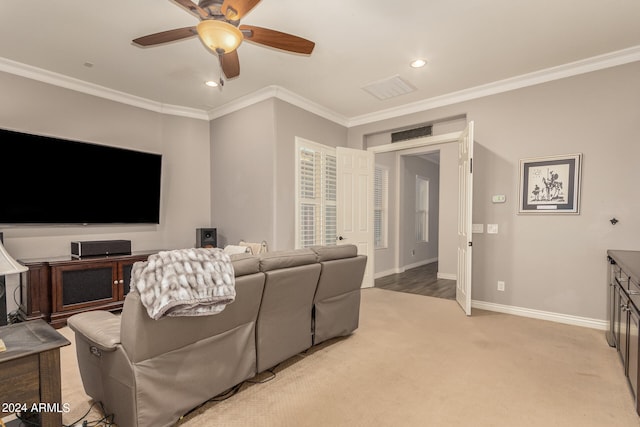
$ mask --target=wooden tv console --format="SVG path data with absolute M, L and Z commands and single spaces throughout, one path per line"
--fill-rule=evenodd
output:
M 132 266 L 136 262 L 146 260 L 148 256 L 159 251 L 137 252 L 130 255 L 116 255 L 89 257 L 79 259 L 68 256 L 37 259 L 24 259 L 19 261 L 30 269 L 20 276 L 20 293 L 19 315 L 24 320 L 43 319 L 56 329 L 66 325 L 66 319 L 72 315 L 91 310 L 100 310 L 117 311 L 122 309 L 124 298 L 129 290 Z

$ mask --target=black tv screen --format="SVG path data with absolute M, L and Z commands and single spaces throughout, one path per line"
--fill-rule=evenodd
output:
M 126 149 L 24 133 L 0 129 L 0 181 L 2 188 L 0 207 L 0 224 L 159 224 L 161 184 L 161 155 Z

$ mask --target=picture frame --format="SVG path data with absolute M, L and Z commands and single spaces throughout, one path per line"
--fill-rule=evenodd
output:
M 521 159 L 519 163 L 520 174 L 518 195 L 519 199 L 518 214 L 579 214 L 582 157 L 581 153 L 573 154 Z

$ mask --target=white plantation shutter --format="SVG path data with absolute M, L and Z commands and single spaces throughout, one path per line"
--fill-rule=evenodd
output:
M 337 192 L 337 173 L 336 156 L 325 153 L 324 158 L 324 196 L 324 226 L 322 233 L 325 245 L 335 245 L 337 234 L 337 212 L 336 208 Z
M 335 149 L 308 141 L 296 139 L 296 157 L 297 163 L 296 186 L 296 247 L 302 248 L 317 245 L 336 245 L 336 219 L 337 221 L 336 204 L 336 162 Z
M 299 168 L 298 172 L 299 182 L 299 230 L 301 247 L 306 247 L 314 245 L 317 232 L 318 215 L 320 202 L 319 183 L 320 160 L 320 155 L 312 150 L 301 148 L 299 151 Z
M 422 177 L 416 175 L 416 241 L 421 242 L 427 242 L 429 238 L 428 228 L 429 218 L 429 181 Z
M 374 174 L 374 241 L 376 249 L 387 247 L 387 236 L 388 186 L 388 169 L 377 165 L 376 164 Z

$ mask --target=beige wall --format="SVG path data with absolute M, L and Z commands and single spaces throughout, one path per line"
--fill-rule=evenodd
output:
M 462 115 L 475 122 L 474 195 L 473 223 L 497 223 L 499 235 L 474 234 L 473 299 L 487 302 L 596 319 L 606 319 L 606 249 L 638 249 L 640 202 L 636 186 L 640 179 L 640 171 L 636 165 L 640 150 L 635 135 L 640 114 L 640 63 L 633 63 L 397 118 L 349 129 L 349 146 L 362 147 L 366 135 L 400 127 Z M 517 216 L 518 161 L 522 158 L 580 152 L 584 157 L 581 214 L 577 216 Z M 490 197 L 495 194 L 506 194 L 507 203 L 493 204 Z M 497 280 L 506 281 L 506 292 L 496 291 Z M 614 216 L 621 221 L 613 227 L 608 220 Z
M 295 136 L 301 137 L 327 146 L 344 146 L 346 142 L 346 128 L 280 100 L 273 98 L 218 118 L 211 122 L 212 149 L 211 154 L 212 176 L 212 225 L 217 227 L 222 244 L 235 244 L 241 239 L 254 242 L 267 241 L 270 250 L 294 248 L 294 228 L 295 152 Z
M 219 245 L 236 244 L 241 240 L 250 242 L 273 241 L 274 237 L 273 225 L 275 212 L 274 199 L 275 195 L 274 178 L 276 143 L 273 99 L 269 99 L 236 112 L 211 121 L 211 175 L 212 195 L 211 199 L 212 225 L 218 229 Z
M 401 221 L 400 225 L 401 233 L 401 247 L 400 258 L 402 267 L 412 267 L 432 261 L 438 258 L 438 247 L 439 169 L 438 165 L 416 156 L 403 155 L 400 162 L 402 174 L 401 183 Z M 415 213 L 416 205 L 416 179 L 417 175 L 429 181 L 429 230 L 427 242 L 417 242 L 416 237 Z
M 195 228 L 210 225 L 210 201 L 209 130 L 207 121 L 164 115 L 5 73 L 0 73 L 0 127 L 10 129 L 163 154 L 163 169 L 160 225 L 48 226 L 0 226 L 0 230 L 4 232 L 5 244 L 9 252 L 17 259 L 70 255 L 70 241 L 79 240 L 130 239 L 134 251 L 187 247 L 195 244 Z M 118 191 L 132 191 L 118 188 L 104 197 L 113 197 L 114 209 L 125 209 L 128 207 L 118 205 Z M 24 191 L 56 191 L 43 182 L 41 188 Z M 8 277 L 8 286 L 14 286 L 14 277 Z M 25 168 L 28 168 L 28 159 L 24 159 Z M 21 182 L 7 183 L 19 186 Z M 8 298 L 12 311 L 12 298 Z M 55 205 L 44 208 L 55 209 Z
M 295 187 L 295 136 L 333 147 L 346 146 L 347 131 L 345 127 L 306 111 L 281 100 L 275 100 L 277 149 L 276 160 L 276 175 L 275 180 L 277 213 L 274 226 L 275 230 L 274 247 L 282 249 L 290 249 L 295 247 L 295 217 L 294 195 Z
M 295 135 L 328 145 L 362 147 L 365 136 L 425 122 L 447 123 L 454 131 L 461 116 L 476 122 L 475 153 L 474 223 L 498 223 L 499 235 L 474 235 L 474 300 L 596 319 L 605 319 L 606 283 L 605 249 L 638 249 L 640 201 L 635 186 L 640 180 L 640 172 L 636 165 L 640 146 L 634 138 L 640 114 L 640 63 L 634 63 L 349 129 L 279 100 L 268 100 L 210 122 L 167 116 L 0 72 L 0 127 L 163 153 L 163 179 L 161 225 L 153 226 L 33 227 L 3 227 L 7 249 L 18 258 L 24 258 L 68 254 L 70 240 L 131 238 L 134 250 L 193 246 L 196 227 L 218 226 L 222 237 L 232 243 L 240 239 L 268 241 L 273 249 L 293 248 L 293 147 Z M 583 152 L 584 156 L 581 214 L 577 216 L 517 216 L 518 160 L 526 157 Z M 441 197 L 456 197 L 453 191 L 443 192 L 457 179 L 455 171 L 441 167 Z M 453 146 L 441 151 L 441 165 L 455 158 Z M 506 204 L 491 204 L 492 194 L 506 194 Z M 440 215 L 440 255 L 446 241 Z M 506 281 L 506 292 L 496 291 L 496 280 Z M 608 221 L 614 216 L 621 221 L 614 227 Z
M 410 251 L 408 260 L 402 254 L 395 258 L 396 248 L 396 220 L 395 191 L 399 184 L 395 184 L 396 174 L 396 156 L 416 154 L 437 150 L 440 154 L 440 158 L 438 190 L 438 218 L 437 225 L 432 225 L 434 230 L 437 226 L 438 245 L 437 250 L 432 252 L 433 256 L 425 259 L 438 257 L 438 277 L 451 279 L 456 277 L 457 265 L 457 207 L 458 199 L 457 144 L 451 142 L 438 144 L 421 148 L 376 154 L 376 162 L 389 166 L 390 170 L 390 186 L 389 247 L 375 251 L 375 273 L 381 276 L 393 272 L 403 271 L 403 267 L 412 266 Z M 433 135 L 439 135 L 463 130 L 466 125 L 466 119 L 458 117 L 448 118 L 433 122 Z M 392 129 L 381 132 L 363 136 L 364 144 L 367 148 L 391 143 L 391 131 L 398 129 Z
M 387 246 L 379 249 L 375 249 L 374 277 L 382 277 L 386 275 L 399 272 L 401 266 L 396 262 L 397 244 L 397 216 L 396 189 L 399 187 L 396 170 L 396 153 L 380 153 L 375 155 L 375 164 L 385 167 L 389 171 L 388 182 L 388 202 L 387 223 L 388 227 L 387 234 Z

